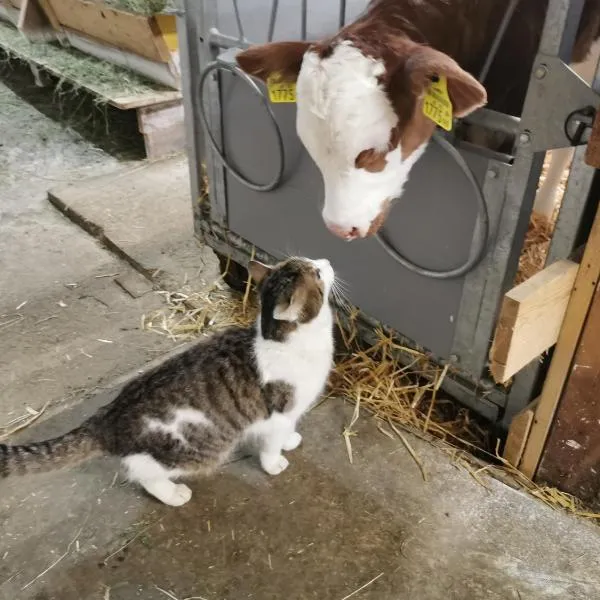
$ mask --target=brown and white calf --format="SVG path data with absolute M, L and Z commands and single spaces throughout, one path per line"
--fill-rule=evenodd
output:
M 328 228 L 337 236 L 349 240 L 374 234 L 385 221 L 392 200 L 400 197 L 413 165 L 423 153 L 436 127 L 422 112 L 423 99 L 430 82 L 437 76 L 445 76 L 455 117 L 463 117 L 487 103 L 493 109 L 519 117 L 544 21 L 548 0 L 520 0 L 483 87 L 474 77 L 481 70 L 509 1 L 475 0 L 372 0 L 363 15 L 328 39 L 315 42 L 302 41 L 276 42 L 251 47 L 237 55 L 238 64 L 245 72 L 264 80 L 276 73 L 283 81 L 296 81 L 297 133 L 323 176 L 325 192 L 323 218 Z M 586 0 L 573 56 L 573 62 L 583 61 L 600 30 L 600 0 Z

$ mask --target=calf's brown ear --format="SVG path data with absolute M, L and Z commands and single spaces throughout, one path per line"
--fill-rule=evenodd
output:
M 447 79 L 448 94 L 453 106 L 454 117 L 464 117 L 487 103 L 487 94 L 485 88 L 470 74 L 459 66 L 457 62 L 446 54 L 427 46 L 418 45 L 410 54 L 406 61 L 405 66 L 413 92 L 420 96 L 425 92 L 433 77 L 445 75 Z
M 266 81 L 269 76 L 278 74 L 280 79 L 285 82 L 295 82 L 298 76 L 304 55 L 311 43 L 306 41 L 289 41 L 285 42 L 273 42 L 265 44 L 252 46 L 236 55 L 236 60 L 241 69 L 248 74 Z

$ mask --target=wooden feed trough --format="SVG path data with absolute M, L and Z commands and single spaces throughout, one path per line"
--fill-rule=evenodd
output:
M 100 104 L 105 103 L 122 110 L 136 110 L 139 130 L 143 134 L 147 158 L 156 159 L 181 151 L 185 148 L 185 130 L 184 126 L 182 97 L 180 92 L 146 80 L 128 70 L 107 63 L 73 49 L 62 48 L 57 44 L 31 44 L 12 26 L 0 22 L 0 49 L 10 56 L 27 63 L 34 69 L 45 71 L 60 82 L 67 82 L 77 88 L 84 89 L 95 97 Z
M 181 85 L 178 44 L 176 29 L 176 17 L 172 14 L 144 15 L 127 12 L 110 7 L 100 1 L 76 0 L 0 0 L 3 9 L 0 14 L 15 25 L 32 41 L 56 39 L 95 57 L 132 70 L 160 84 L 179 90 Z

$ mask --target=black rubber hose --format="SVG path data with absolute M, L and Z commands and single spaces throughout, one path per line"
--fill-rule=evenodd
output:
M 376 238 L 385 251 L 397 262 L 407 269 L 420 275 L 437 279 L 451 279 L 461 277 L 475 268 L 482 260 L 486 252 L 489 233 L 489 216 L 486 203 L 481 189 L 472 172 L 456 148 L 444 138 L 436 132 L 433 137 L 440 145 L 459 165 L 474 189 L 478 210 L 478 219 L 476 223 L 477 233 L 477 246 L 463 265 L 449 270 L 433 270 L 417 265 L 399 253 L 385 238 L 384 234 L 377 233 Z

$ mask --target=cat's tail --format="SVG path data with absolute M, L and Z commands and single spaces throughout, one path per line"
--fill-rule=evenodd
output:
M 84 427 L 80 427 L 56 438 L 40 442 L 23 445 L 8 445 L 0 444 L 0 478 L 16 475 L 23 475 L 29 473 L 50 471 L 76 464 L 100 452 L 101 448 L 88 429 Z

